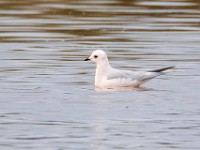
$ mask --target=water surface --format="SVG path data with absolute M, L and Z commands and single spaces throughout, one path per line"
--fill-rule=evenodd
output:
M 200 2 L 196 0 L 173 0 L 169 2 L 158 0 L 149 1 L 139 0 L 81 1 L 65 0 L 36 0 L 22 1 L 0 0 L 0 81 L 1 85 L 0 92 L 0 149 L 18 149 L 22 150 L 29 149 L 50 149 L 54 150 L 71 149 L 98 149 L 102 150 L 121 149 L 130 149 L 153 150 L 157 149 L 200 150 L 200 100 L 199 92 L 200 70 Z M 137 70 L 144 69 L 152 69 L 174 65 L 177 67 L 170 73 L 145 84 L 140 89 L 118 90 L 95 90 L 94 81 L 95 65 L 91 63 L 82 61 L 95 49 L 104 49 L 108 54 L 112 65 L 116 68 Z

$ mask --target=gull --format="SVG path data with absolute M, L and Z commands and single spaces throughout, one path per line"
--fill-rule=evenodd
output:
M 95 82 L 95 86 L 98 88 L 110 88 L 129 87 L 138 87 L 143 84 L 152 79 L 158 76 L 165 74 L 166 72 L 163 71 L 174 68 L 174 66 L 165 67 L 165 68 L 158 69 L 147 71 L 140 71 L 122 70 L 116 69 L 110 66 L 107 55 L 103 50 L 95 50 L 91 55 L 90 57 L 85 59 L 84 61 L 89 61 L 89 60 L 95 63 L 96 63 L 96 69 Z

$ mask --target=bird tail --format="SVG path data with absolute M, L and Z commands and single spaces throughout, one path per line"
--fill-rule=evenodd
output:
M 157 69 L 149 71 L 147 71 L 152 73 L 152 74 L 145 76 L 140 77 L 138 80 L 138 86 L 140 86 L 140 85 L 145 83 L 150 80 L 158 76 L 165 74 L 167 72 L 163 72 L 163 71 L 174 68 L 174 66 L 169 66 L 171 67 L 160 68 L 162 69 Z

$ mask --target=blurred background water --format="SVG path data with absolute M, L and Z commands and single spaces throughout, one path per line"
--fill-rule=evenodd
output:
M 41 150 L 46 149 L 52 150 L 77 149 L 97 149 L 101 150 L 122 149 L 130 149 L 153 150 L 157 149 L 200 150 L 200 93 L 200 0 L 172 0 L 168 1 L 160 0 L 103 0 L 99 1 L 85 0 L 27 0 L 0 0 L 0 125 L 0 149 L 18 149 L 22 150 L 29 149 Z M 81 61 L 90 55 L 94 49 L 104 49 L 108 54 L 112 65 L 119 68 L 136 70 L 145 69 L 153 69 L 173 65 L 177 68 L 171 73 L 153 80 L 138 89 L 122 91 L 96 91 L 94 85 L 95 64 Z

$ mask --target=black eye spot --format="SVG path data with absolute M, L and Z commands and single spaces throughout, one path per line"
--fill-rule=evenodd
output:
M 97 58 L 99 56 L 95 55 L 94 54 L 94 58 Z

